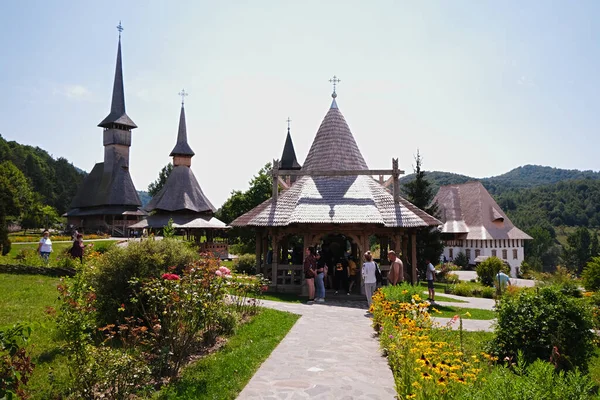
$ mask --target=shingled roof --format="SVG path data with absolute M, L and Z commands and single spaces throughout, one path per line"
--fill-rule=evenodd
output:
M 391 193 L 371 177 L 367 175 L 326 177 L 316 175 L 301 176 L 288 190 L 280 193 L 276 201 L 269 199 L 232 222 L 230 226 L 285 226 L 296 223 L 307 224 L 331 223 L 338 224 L 346 223 L 379 224 L 388 227 L 421 227 L 441 225 L 439 221 L 402 198 L 396 204 Z M 369 170 L 350 130 L 334 99 L 330 108 L 319 128 L 302 169 L 307 172 L 328 171 Z
M 287 135 L 283 151 L 280 162 L 280 169 L 287 170 L 297 170 L 301 169 L 301 167 L 297 160 L 297 159 L 290 132 L 290 128 L 288 127 Z
M 97 126 L 109 129 L 113 127 L 116 124 L 132 129 L 137 128 L 137 125 L 127 116 L 125 108 L 124 90 L 121 55 L 121 41 L 119 36 L 117 57 L 111 107 L 109 115 Z
M 179 126 L 178 131 L 177 141 L 175 146 L 171 152 L 169 156 L 174 156 L 178 155 L 185 156 L 194 156 L 195 154 L 189 145 L 187 139 L 187 130 L 186 125 L 184 104 L 182 103 L 180 114 Z
M 106 171 L 104 163 L 97 163 L 81 185 L 78 190 L 71 204 L 71 209 L 104 206 L 126 206 L 136 209 L 142 205 L 128 170 L 125 166 L 117 164 L 112 170 Z M 77 210 L 69 210 L 68 215 L 74 215 Z
M 447 185 L 440 188 L 434 199 L 438 204 L 443 224 L 442 233 L 466 234 L 466 240 L 513 239 L 521 239 L 528 240 L 532 238 L 515 226 L 498 205 L 489 193 L 480 182 L 475 181 L 457 185 Z

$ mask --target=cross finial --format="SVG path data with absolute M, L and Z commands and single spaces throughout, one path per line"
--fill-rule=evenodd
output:
M 178 93 L 179 95 L 180 97 L 181 95 L 182 101 L 182 106 L 184 105 L 184 101 L 185 97 L 189 95 L 186 91 L 185 93 L 185 89 L 183 89 Z
M 121 32 L 125 29 L 122 26 L 121 21 L 119 21 L 119 23 L 116 28 L 119 32 L 119 40 L 121 37 Z
M 288 117 L 286 121 L 287 121 L 288 127 L 288 132 L 290 131 L 290 127 L 292 119 L 291 121 L 290 117 Z
M 336 87 L 337 85 L 341 80 L 339 79 L 334 75 L 332 79 L 329 80 L 329 82 L 333 83 L 333 90 L 332 97 L 335 98 L 337 97 L 336 91 Z

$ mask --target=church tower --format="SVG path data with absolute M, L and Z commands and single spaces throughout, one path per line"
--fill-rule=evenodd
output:
M 120 22 L 117 27 L 119 34 L 116 65 L 110 114 L 97 126 L 103 128 L 104 162 L 97 163 L 81 185 L 66 215 L 68 219 L 68 224 L 83 231 L 89 232 L 103 231 L 115 236 L 126 236 L 129 225 L 138 221 L 146 213 L 139 209 L 141 203 L 129 172 L 129 155 L 131 143 L 131 130 L 138 127 L 126 114 L 123 78 L 121 48 L 121 33 L 123 29 Z

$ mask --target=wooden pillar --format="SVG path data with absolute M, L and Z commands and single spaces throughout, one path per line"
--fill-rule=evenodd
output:
M 408 250 L 408 246 L 409 238 L 406 234 L 402 236 L 402 253 L 404 261 L 408 262 L 410 260 Z
M 255 240 L 256 242 L 255 254 L 256 262 L 256 273 L 260 273 L 261 269 L 260 268 L 262 264 L 261 262 L 262 248 L 261 250 L 262 244 L 262 233 L 259 231 L 257 231 Z
M 412 280 L 413 284 L 416 284 L 417 280 L 417 247 L 416 232 L 413 231 L 411 235 L 412 265 Z
M 279 250 L 278 235 L 274 233 L 272 235 L 272 274 L 271 278 L 272 280 L 272 285 L 276 286 L 277 284 L 277 279 L 278 257 L 278 248 Z
M 389 238 L 385 235 L 381 235 L 380 237 L 379 235 L 380 247 L 380 265 L 388 265 L 387 252 L 388 254 Z
M 262 273 L 266 278 L 267 272 L 267 260 L 269 243 L 268 242 L 268 232 L 264 231 L 262 237 L 262 263 L 263 269 Z
M 303 237 L 303 256 L 302 260 L 304 261 L 306 258 L 306 248 L 311 247 L 310 236 L 309 234 L 305 234 Z M 308 289 L 306 283 L 304 272 L 302 270 L 301 275 L 302 279 L 301 290 L 301 295 L 304 296 L 308 295 Z

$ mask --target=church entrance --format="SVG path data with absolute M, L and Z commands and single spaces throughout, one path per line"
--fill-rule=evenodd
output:
M 325 278 L 325 284 L 328 296 L 336 295 L 340 296 L 361 295 L 362 281 L 360 265 L 360 250 L 352 238 L 341 234 L 327 234 L 321 238 L 320 244 L 317 248 L 321 255 L 321 260 L 328 266 L 328 272 Z

